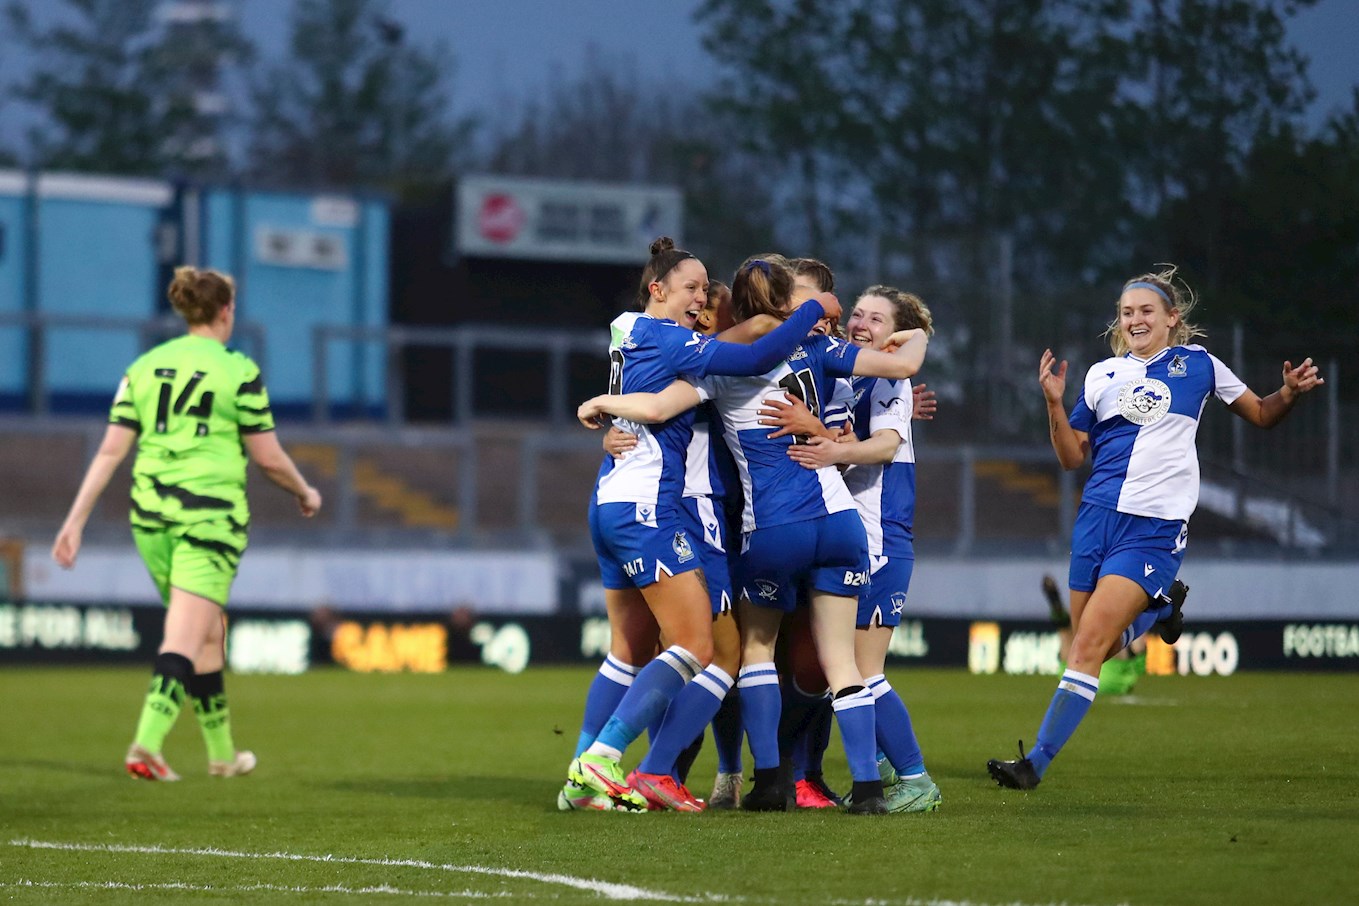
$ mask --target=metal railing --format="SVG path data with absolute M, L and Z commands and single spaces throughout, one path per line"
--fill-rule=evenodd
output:
M 423 438 L 409 443 L 460 450 L 459 460 L 475 471 L 477 449 L 447 427 L 415 429 L 408 426 L 404 351 L 419 348 L 447 349 L 450 354 L 451 426 L 468 432 L 486 417 L 501 414 L 476 400 L 491 379 L 479 372 L 478 354 L 485 351 L 540 355 L 540 367 L 529 366 L 527 384 L 540 377 L 547 432 L 526 434 L 521 459 L 536 477 L 547 473 L 537 460 L 555 451 L 575 450 L 571 357 L 604 360 L 608 337 L 600 331 L 474 326 L 445 327 L 320 325 L 314 328 L 311 347 L 314 384 L 310 412 L 319 437 L 337 438 L 342 459 L 359 446 L 364 426 L 332 427 L 333 409 L 329 372 L 337 342 L 380 346 L 385 364 L 385 437 Z M 1220 412 L 1205 421 L 1198 441 L 1205 466 L 1222 464 L 1214 474 L 1231 489 L 1240 520 L 1268 524 L 1282 545 L 1301 546 L 1304 535 L 1314 527 L 1333 545 L 1341 538 L 1359 539 L 1359 475 L 1353 466 L 1359 445 L 1359 409 L 1338 399 L 1339 362 L 1331 361 L 1326 369 L 1327 384 L 1298 408 L 1284 425 L 1272 432 L 1242 432 L 1235 417 Z M 0 328 L 20 328 L 26 340 L 27 379 L 23 386 L 27 414 L 40 418 L 52 412 L 50 337 L 57 331 L 98 331 L 131 334 L 143 348 L 183 330 L 182 322 L 170 315 L 144 319 L 70 314 L 0 312 Z M 939 456 L 964 464 L 969 456 L 1007 458 L 1029 465 L 1051 461 L 1046 446 L 1031 449 L 1021 441 L 992 450 L 952 433 L 951 447 L 926 443 L 921 448 L 922 463 Z M 971 547 L 977 538 L 975 486 L 960 478 L 958 489 L 958 549 Z M 257 323 L 239 322 L 236 333 L 249 353 L 267 370 L 267 331 Z M 474 514 L 478 503 L 475 477 L 458 477 L 458 499 Z M 518 513 L 535 506 L 536 484 L 525 483 L 524 497 L 510 503 Z M 1070 476 L 1058 478 L 1063 514 L 1075 498 Z M 288 428 L 288 436 L 310 436 L 310 429 Z M 1065 536 L 1071 524 L 1064 515 L 1059 534 Z M 360 531 L 358 523 L 342 518 L 341 524 Z M 1273 506 L 1276 515 L 1259 515 Z M 521 531 L 530 531 L 521 517 Z
M 465 427 L 474 419 L 473 391 L 476 378 L 473 355 L 481 349 L 521 352 L 539 350 L 547 355 L 544 393 L 551 422 L 558 427 L 574 422 L 574 402 L 568 398 L 568 356 L 573 353 L 592 355 L 607 361 L 608 335 L 599 331 L 573 331 L 532 328 L 519 330 L 473 325 L 447 327 L 318 325 L 313 329 L 312 350 L 313 384 L 312 418 L 318 424 L 327 424 L 332 417 L 328 369 L 330 345 L 335 342 L 362 342 L 382 345 L 385 356 L 386 422 L 393 424 L 405 423 L 406 388 L 402 367 L 402 354 L 406 349 L 422 347 L 448 349 L 454 353 L 451 378 L 454 390 L 452 422 Z
M 285 446 L 321 445 L 333 451 L 334 468 L 324 482 L 327 504 L 320 520 L 302 531 L 276 500 L 272 517 L 261 519 L 258 505 L 254 530 L 264 539 L 286 537 L 289 543 L 321 545 L 399 546 L 445 544 L 557 549 L 585 553 L 590 549 L 585 509 L 601 450 L 598 433 L 554 430 L 531 424 L 480 424 L 478 431 L 446 428 L 393 428 L 379 425 L 283 426 Z M 920 501 L 930 509 L 917 518 L 922 547 L 954 553 L 1041 553 L 1061 557 L 1068 549 L 1078 499 L 1079 473 L 1061 471 L 1046 447 L 1001 445 L 937 445 L 926 442 L 918 447 Z M 1236 494 L 1235 521 L 1252 529 L 1215 542 L 1195 537 L 1195 547 L 1232 555 L 1274 549 L 1318 554 L 1355 552 L 1359 523 L 1338 513 L 1305 508 L 1245 479 L 1232 483 L 1211 467 L 1213 486 Z M 32 478 L 9 474 L 13 486 L 51 484 L 52 459 L 71 469 L 68 485 L 72 496 L 79 481 L 75 453 L 68 448 L 61 456 L 42 456 L 41 436 L 81 439 L 81 466 L 91 458 L 105 427 L 97 420 L 0 418 L 0 445 L 19 445 L 0 452 L 11 471 L 33 468 Z M 457 510 L 457 529 L 409 528 L 390 518 L 378 519 L 355 479 L 361 459 L 368 467 L 385 462 L 386 474 L 415 483 Z M 0 515 L 0 532 L 47 539 L 67 502 L 42 499 L 43 514 L 25 513 L 23 501 L 10 500 Z M 112 539 L 125 533 L 125 517 L 117 504 L 91 522 L 91 532 Z M 423 468 L 402 474 L 400 454 L 414 450 L 426 452 Z M 1016 469 L 1020 480 L 1009 487 L 986 470 L 1000 463 Z M 1281 500 L 1285 503 L 1262 527 L 1250 514 Z M 1024 481 L 1043 483 L 1043 492 L 1024 491 Z M 492 441 L 503 446 L 489 459 L 483 448 Z M 510 460 L 518 462 L 507 481 L 504 469 Z M 315 466 L 303 468 L 315 480 Z
M 131 334 L 136 337 L 139 348 L 144 350 L 163 340 L 182 334 L 185 330 L 184 321 L 171 314 L 152 318 L 137 318 L 41 312 L 0 312 L 0 328 L 17 327 L 25 330 L 27 349 L 26 382 L 25 391 L 28 414 L 40 417 L 51 413 L 50 362 L 49 338 L 53 332 L 62 330 L 97 331 Z M 267 339 L 265 329 L 257 323 L 239 320 L 234 327 L 236 342 L 242 344 L 263 371 L 267 371 Z

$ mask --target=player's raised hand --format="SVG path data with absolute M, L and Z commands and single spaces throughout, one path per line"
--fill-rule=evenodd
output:
M 893 332 L 887 339 L 882 349 L 883 352 L 893 353 L 913 340 L 919 338 L 928 344 L 929 334 L 921 328 L 911 328 Z
M 843 313 L 842 308 L 837 297 L 833 294 L 829 292 L 818 292 L 815 297 L 822 306 L 826 318 L 833 323 L 838 323 L 841 319 Z
M 1065 359 L 1061 361 L 1055 372 L 1053 370 L 1056 359 L 1051 349 L 1045 349 L 1040 360 L 1039 381 L 1046 399 L 1050 403 L 1061 404 L 1064 394 L 1068 363 Z
M 1324 379 L 1320 377 L 1318 368 L 1309 357 L 1296 367 L 1292 366 L 1291 361 L 1285 361 L 1283 365 L 1283 378 L 1285 386 L 1295 394 L 1305 393 L 1325 383 Z

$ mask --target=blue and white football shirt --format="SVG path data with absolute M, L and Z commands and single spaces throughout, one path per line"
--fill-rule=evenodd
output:
M 713 398 L 720 414 L 727 445 L 737 465 L 744 495 L 743 531 L 813 519 L 855 507 L 841 476 L 835 466 L 809 471 L 789 458 L 786 450 L 795 442 L 793 437 L 768 438 L 775 429 L 759 423 L 758 412 L 766 399 L 785 392 L 798 396 L 820 418 L 825 400 L 830 399 L 834 377 L 851 377 L 859 348 L 838 339 L 818 335 L 807 338 L 786 360 L 762 376 L 751 377 L 709 377 L 700 384 L 700 394 Z
M 639 311 L 621 314 L 611 325 L 609 393 L 661 392 L 682 374 L 704 376 L 713 352 L 713 338 L 691 331 L 668 319 L 658 319 Z M 668 421 L 650 426 L 615 417 L 613 425 L 638 436 L 637 446 L 620 462 L 605 454 L 597 480 L 595 502 L 601 504 L 624 502 L 655 505 L 659 499 L 678 503 L 685 488 L 686 464 L 695 416 L 692 409 Z
M 721 426 L 717 412 L 711 402 L 703 402 L 694 410 L 695 416 L 692 428 L 693 432 L 686 456 L 686 477 L 683 497 L 725 497 L 730 458 L 721 436 Z M 724 457 L 727 462 L 725 468 L 723 462 Z
M 1089 368 L 1082 393 L 1068 418 L 1073 429 L 1088 433 L 1093 456 L 1093 471 L 1085 486 L 1083 500 L 1129 514 L 1172 520 L 1188 520 L 1198 501 L 1200 477 L 1195 440 L 1199 421 L 1208 397 L 1214 395 L 1230 406 L 1247 388 L 1225 364 L 1198 345 L 1169 347 L 1145 361 L 1132 355 L 1112 357 Z
M 844 480 L 855 501 L 866 530 L 871 557 L 913 557 L 913 518 L 915 502 L 915 456 L 911 427 L 913 399 L 911 381 L 859 377 L 853 382 L 857 397 L 853 409 L 853 423 L 856 436 L 862 441 L 881 430 L 894 430 L 901 438 L 890 463 L 853 464 L 844 471 Z
M 822 422 L 829 428 L 839 431 L 851 418 L 851 411 L 858 397 L 855 388 L 855 382 L 871 380 L 870 378 L 837 378 L 834 383 L 830 402 L 826 405 L 822 414 Z

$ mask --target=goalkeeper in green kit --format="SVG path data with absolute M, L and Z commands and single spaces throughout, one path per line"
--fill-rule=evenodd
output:
M 247 774 L 257 765 L 254 754 L 234 747 L 224 686 L 226 603 L 247 540 L 249 513 L 245 492 L 247 455 L 277 485 L 296 497 L 303 517 L 313 517 L 321 506 L 320 493 L 306 482 L 276 437 L 266 389 L 253 360 L 226 347 L 235 322 L 235 287 L 229 275 L 180 266 L 168 289 L 169 302 L 188 324 L 187 334 L 153 348 L 130 365 L 114 399 L 106 432 L 54 544 L 52 556 L 65 569 L 75 565 L 87 519 L 116 468 L 136 444 L 130 521 L 134 540 L 166 607 L 164 634 L 125 767 L 131 776 L 160 781 L 179 780 L 161 754 L 163 743 L 187 699 L 198 716 L 207 749 L 209 775 L 228 777 Z

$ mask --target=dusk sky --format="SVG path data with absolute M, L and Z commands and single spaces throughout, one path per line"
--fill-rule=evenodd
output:
M 389 0 L 391 15 L 408 27 L 412 41 L 444 40 L 452 50 L 458 65 L 453 81 L 455 106 L 461 111 L 502 108 L 548 86 L 554 73 L 577 74 L 591 44 L 610 62 L 634 66 L 639 74 L 696 87 L 706 85 L 708 61 L 692 16 L 702 0 L 668 0 L 659 4 L 628 0 Z M 1359 78 L 1359 0 L 1323 0 L 1316 7 L 1297 16 L 1289 29 L 1294 42 L 1312 59 L 1310 73 L 1319 93 L 1312 118 L 1319 123 L 1334 108 L 1346 107 Z M 281 50 L 287 29 L 276 27 L 286 5 L 280 0 L 242 0 L 244 27 L 267 55 Z
M 441 40 L 451 48 L 457 65 L 451 82 L 454 111 L 460 114 L 516 109 L 523 100 L 561 78 L 577 75 L 592 47 L 608 65 L 629 68 L 643 78 L 695 89 L 706 86 L 712 74 L 692 16 L 701 0 L 668 0 L 662 4 L 627 0 L 388 0 L 389 15 L 407 27 L 407 39 L 419 43 Z M 1312 59 L 1310 73 L 1319 94 L 1310 119 L 1319 124 L 1327 112 L 1346 107 L 1359 78 L 1359 0 L 1326 0 L 1295 18 L 1290 28 L 1293 41 Z M 245 32 L 258 46 L 262 59 L 276 58 L 284 53 L 290 4 L 284 0 L 236 0 Z M 10 103 L 0 109 L 0 138 L 15 142 L 26 120 L 25 111 Z M 0 80 L 9 81 L 21 74 L 25 62 L 11 45 L 0 43 Z M 25 0 L 40 19 L 61 6 L 54 0 Z

